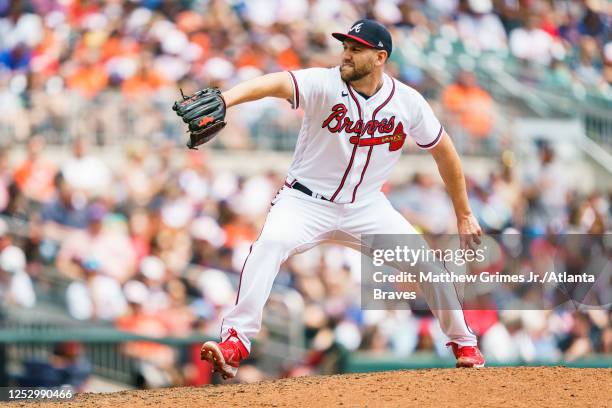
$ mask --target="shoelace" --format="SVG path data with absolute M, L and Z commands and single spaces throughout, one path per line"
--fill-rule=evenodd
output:
M 460 348 L 463 355 L 470 357 L 477 357 L 479 356 L 479 352 L 478 352 L 476 347 L 470 346 L 465 346 Z
M 480 355 L 478 348 L 474 346 L 464 346 L 462 347 L 453 342 L 450 342 L 446 343 L 446 347 L 451 347 L 455 355 L 461 351 L 462 356 L 471 357 L 479 357 Z

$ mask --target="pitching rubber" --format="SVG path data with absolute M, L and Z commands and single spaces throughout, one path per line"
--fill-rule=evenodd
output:
M 213 365 L 215 371 L 220 372 L 224 379 L 233 378 L 237 375 L 238 368 L 227 364 L 217 343 L 213 341 L 209 341 L 204 343 L 201 349 L 201 358 L 207 361 Z

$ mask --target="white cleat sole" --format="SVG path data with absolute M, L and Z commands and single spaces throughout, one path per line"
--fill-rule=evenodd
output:
M 219 372 L 222 375 L 223 379 L 233 378 L 237 375 L 238 368 L 232 366 L 226 363 L 224 358 L 219 348 L 217 343 L 213 341 L 208 342 L 204 343 L 201 349 L 201 359 L 207 361 L 213 365 L 215 371 Z
M 482 364 L 477 365 L 472 363 L 466 362 L 465 362 L 458 360 L 456 364 L 456 368 L 482 368 L 486 365 L 484 363 Z

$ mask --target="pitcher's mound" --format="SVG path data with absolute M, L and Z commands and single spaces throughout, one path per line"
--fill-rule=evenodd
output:
M 562 406 L 585 407 L 612 407 L 612 369 L 582 369 L 558 367 L 519 367 L 511 368 L 453 369 L 408 370 L 358 374 L 294 378 L 251 384 L 235 384 L 194 388 L 170 388 L 154 390 L 130 391 L 107 394 L 80 394 L 73 401 L 62 405 L 85 407 L 170 407 L 174 408 L 189 407 L 337 407 L 440 407 L 444 406 L 469 407 L 558 407 Z

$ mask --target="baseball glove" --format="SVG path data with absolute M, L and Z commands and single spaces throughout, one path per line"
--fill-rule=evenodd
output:
M 187 144 L 188 148 L 192 149 L 211 140 L 219 131 L 225 127 L 226 106 L 220 90 L 217 88 L 206 88 L 186 97 L 181 90 L 182 100 L 174 102 L 173 109 L 188 125 L 188 133 L 190 133 L 190 139 Z

